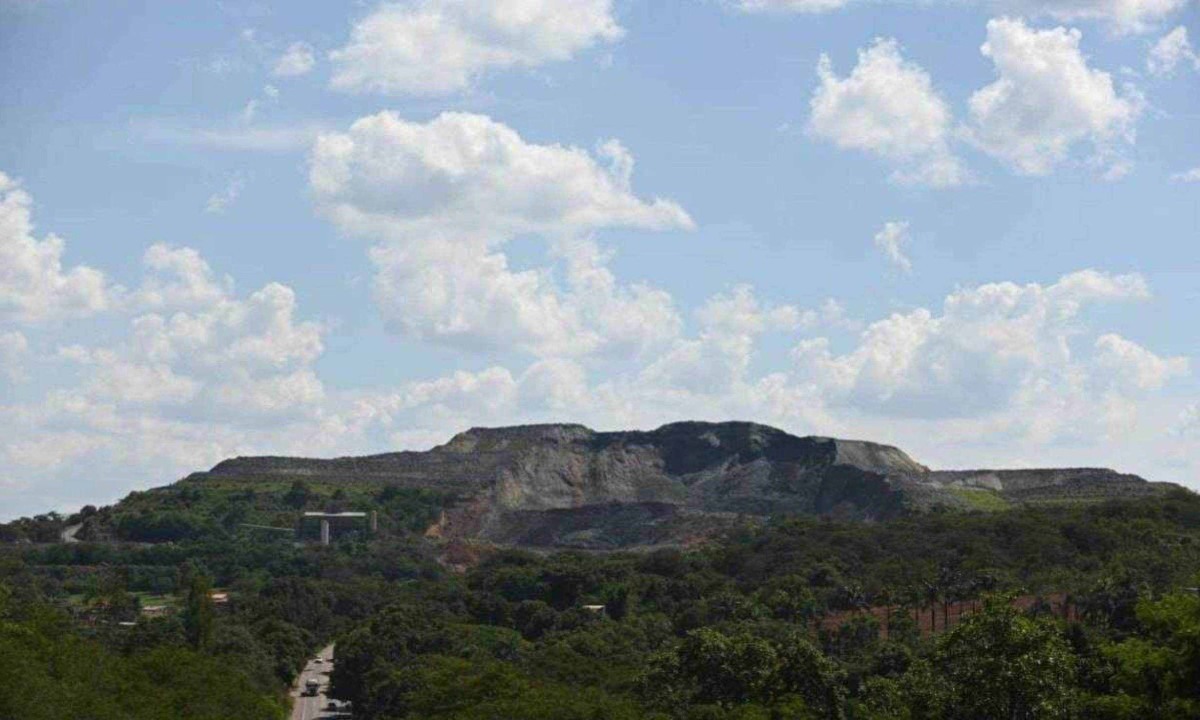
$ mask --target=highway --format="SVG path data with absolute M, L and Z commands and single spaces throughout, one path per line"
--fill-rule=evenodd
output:
M 332 661 L 334 645 L 331 645 L 321 650 L 319 654 L 309 661 L 298 677 L 291 691 L 293 706 L 291 720 L 324 720 L 334 718 L 348 718 L 349 714 L 340 714 L 336 711 L 325 710 L 331 701 L 325 694 L 328 690 L 329 674 L 334 666 Z M 316 696 L 303 695 L 305 682 L 310 679 L 316 679 L 320 684 L 320 690 Z M 321 659 L 320 663 L 316 662 L 316 657 Z

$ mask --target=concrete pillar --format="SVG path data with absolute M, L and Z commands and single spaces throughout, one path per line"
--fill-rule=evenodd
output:
M 322 519 L 320 528 L 321 540 L 321 545 L 330 545 L 330 523 L 328 519 Z

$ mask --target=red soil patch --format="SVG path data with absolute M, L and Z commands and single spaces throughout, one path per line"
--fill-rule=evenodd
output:
M 962 618 L 982 609 L 983 604 L 980 599 L 934 604 L 917 609 L 895 606 L 877 606 L 858 611 L 847 611 L 829 614 L 821 620 L 820 629 L 827 632 L 836 631 L 842 624 L 860 616 L 873 616 L 879 623 L 881 638 L 888 639 L 891 621 L 906 614 L 916 622 L 922 637 L 943 632 L 959 624 Z M 1054 616 L 1070 621 L 1079 620 L 1078 609 L 1063 592 L 1045 595 L 1024 595 L 1013 599 L 1012 606 L 1020 610 L 1028 610 L 1043 603 Z

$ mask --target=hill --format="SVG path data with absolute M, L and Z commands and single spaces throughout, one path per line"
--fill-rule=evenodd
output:
M 583 426 L 562 424 L 470 429 L 428 452 L 402 452 L 324 460 L 282 457 L 242 457 L 223 461 L 207 472 L 195 473 L 173 488 L 222 489 L 231 492 L 276 494 L 302 486 L 312 496 L 299 503 L 309 509 L 337 504 L 339 508 L 377 506 L 381 497 L 407 499 L 410 512 L 399 524 L 437 538 L 478 540 L 505 545 L 594 549 L 690 543 L 741 520 L 789 514 L 819 515 L 845 519 L 879 520 L 937 508 L 954 510 L 1001 509 L 1015 503 L 1037 503 L 1153 496 L 1172 486 L 1101 468 L 944 471 L 927 468 L 896 447 L 866 441 L 794 436 L 772 427 L 744 422 L 679 422 L 650 431 L 597 432 Z M 262 522 L 282 522 L 296 514 L 285 506 L 274 517 L 258 518 Z M 383 524 L 397 520 L 385 507 Z

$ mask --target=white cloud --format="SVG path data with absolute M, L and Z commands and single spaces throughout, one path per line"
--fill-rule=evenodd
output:
M 298 365 L 306 365 L 316 359 L 323 350 L 321 326 L 314 322 L 297 322 L 295 318 L 296 298 L 292 289 L 277 283 L 270 283 L 243 300 L 225 296 L 209 306 L 190 311 L 179 310 L 170 314 L 150 313 L 136 317 L 132 322 L 133 338 L 139 355 L 158 361 L 174 363 L 188 368 L 219 372 L 236 367 L 244 367 L 268 372 L 289 370 Z
M 244 105 L 239 117 L 240 117 L 241 122 L 248 124 L 254 121 L 257 115 L 260 103 L 260 101 L 256 98 L 252 98 Z
M 978 0 L 975 4 L 987 6 L 1002 12 L 1029 16 L 1048 17 L 1065 22 L 1088 21 L 1102 22 L 1117 34 L 1146 32 L 1154 28 L 1187 5 L 1188 0 Z M 735 7 L 746 12 L 770 13 L 774 12 L 817 13 L 833 11 L 851 4 L 851 0 L 733 0 Z
M 62 318 L 86 316 L 107 309 L 112 299 L 110 295 L 117 290 L 110 287 L 102 273 L 92 268 L 80 265 L 65 271 L 62 260 L 65 244 L 62 239 L 52 234 L 41 240 L 34 237 L 31 210 L 32 198 L 13 180 L 0 171 L 0 318 L 19 323 L 32 323 Z
M 1189 361 L 1183 357 L 1163 358 L 1141 346 L 1116 334 L 1110 333 L 1098 337 L 1095 344 L 1098 365 L 1111 373 L 1115 383 L 1126 383 L 1143 390 L 1160 388 L 1173 378 L 1187 375 L 1189 371 Z
M 245 185 L 244 179 L 240 176 L 234 176 L 228 180 L 224 188 L 218 192 L 210 195 L 205 204 L 205 212 L 212 214 L 223 214 L 228 207 L 237 199 Z
M 133 124 L 133 129 L 138 139 L 155 142 L 176 143 L 226 151 L 278 153 L 309 149 L 317 138 L 329 129 L 320 123 L 305 123 L 271 126 L 238 124 L 234 127 L 199 127 L 184 125 L 166 119 L 153 119 Z
M 769 331 L 793 330 L 804 322 L 803 313 L 793 306 L 776 306 L 760 301 L 749 285 L 738 285 L 729 292 L 713 296 L 695 311 L 699 327 L 697 337 L 678 340 L 673 348 L 641 370 L 639 383 L 661 389 L 673 389 L 699 393 L 719 393 L 745 384 L 758 337 Z
M 140 358 L 130 359 L 110 350 L 102 349 L 90 351 L 85 348 L 74 347 L 65 349 L 63 356 L 90 366 L 91 370 L 81 391 L 92 399 L 130 405 L 180 405 L 193 400 L 201 389 L 201 384 L 192 378 L 177 374 L 168 364 L 160 362 L 145 362 Z
M 1200 166 L 1189 170 L 1176 173 L 1171 176 L 1173 181 L 1189 183 L 1200 182 Z
M 1071 149 L 1079 143 L 1090 142 L 1094 151 L 1093 161 L 1109 166 L 1123 162 L 1119 152 L 1134 141 L 1134 129 L 1144 103 L 1131 87 L 1118 94 L 1110 74 L 1090 67 L 1080 49 L 1081 32 L 1060 27 L 1046 30 L 1032 29 L 1019 19 L 999 18 L 987 22 L 987 39 L 980 51 L 993 61 L 998 77 L 995 82 L 975 92 L 969 100 L 970 118 L 969 136 L 977 146 L 1025 174 L 1043 175 L 1068 158 Z
M 313 47 L 307 43 L 300 41 L 291 43 L 282 55 L 278 58 L 272 72 L 276 76 L 290 77 L 304 75 L 311 71 L 315 65 L 315 57 Z
M 887 221 L 874 237 L 874 244 L 887 258 L 891 264 L 907 274 L 913 270 L 911 261 L 904 252 L 903 246 L 910 242 L 909 223 L 905 221 Z
M 1171 429 L 1171 434 L 1179 436 L 1187 436 L 1196 433 L 1200 428 L 1200 403 L 1193 403 L 1182 410 L 1179 414 L 1177 423 Z
M 58 345 L 57 353 L 35 359 L 54 371 L 39 372 L 39 382 L 48 384 L 41 399 L 6 405 L 0 399 L 0 424 L 10 431 L 0 441 L 0 468 L 26 488 L 19 507 L 39 510 L 90 501 L 107 501 L 143 482 L 162 483 L 184 472 L 253 447 L 261 451 L 285 449 L 304 454 L 331 447 L 347 431 L 312 366 L 323 351 L 323 325 L 299 318 L 294 291 L 274 282 L 243 296 L 235 292 L 231 278 L 218 276 L 195 250 L 155 244 L 143 256 L 144 278 L 139 286 L 112 304 L 110 327 L 89 345 L 48 333 L 41 341 Z M 9 359 L 35 361 L 20 333 L 0 332 L 0 374 L 21 369 Z M 0 504 L 12 509 L 11 498 L 4 497 Z
M 325 388 L 313 370 L 305 368 L 284 374 L 274 374 L 261 378 L 254 376 L 242 368 L 214 389 L 214 401 L 219 405 L 261 415 L 278 415 L 299 409 L 315 407 L 325 398 Z
M 805 13 L 822 13 L 838 9 L 849 4 L 849 0 L 737 0 L 736 5 L 741 11 L 752 13 L 782 13 L 786 12 Z
M 1045 15 L 1064 22 L 1072 22 L 1084 20 L 1103 22 L 1118 33 L 1143 32 L 1150 30 L 1185 6 L 1189 0 L 1001 0 L 1000 6 L 1009 12 Z
M 795 330 L 800 329 L 810 330 L 819 327 L 823 327 L 856 331 L 861 329 L 861 322 L 848 316 L 842 304 L 833 298 L 826 298 L 818 308 L 811 308 L 797 311 L 796 321 L 791 329 Z
M 141 261 L 148 271 L 134 297 L 139 308 L 160 309 L 187 309 L 215 305 L 221 302 L 233 292 L 233 280 L 229 277 L 217 278 L 208 264 L 198 252 L 190 248 L 176 248 L 160 243 L 148 247 Z
M 1044 385 L 1070 388 L 1087 372 L 1073 358 L 1069 340 L 1078 332 L 1077 319 L 1084 306 L 1103 301 L 1139 300 L 1149 296 L 1144 280 L 1138 275 L 1110 275 L 1093 271 L 1083 271 L 1064 276 L 1052 285 L 997 283 L 957 291 L 946 298 L 940 316 L 923 308 L 875 322 L 863 332 L 859 345 L 848 354 L 834 355 L 826 338 L 801 341 L 794 354 L 805 376 L 825 390 L 832 401 L 887 415 L 946 418 L 984 414 L 1008 408 L 1018 397 Z M 1123 370 L 1142 388 L 1147 372 L 1130 349 L 1107 340 L 1098 343 L 1107 377 Z
M 929 75 L 918 65 L 903 58 L 896 40 L 878 39 L 867 49 L 858 51 L 858 63 L 848 77 L 840 78 L 835 74 L 829 56 L 822 55 L 818 68 L 820 82 L 811 100 L 810 133 L 844 148 L 871 152 L 899 165 L 892 175 L 893 181 L 942 187 L 962 184 L 968 180 L 968 171 L 950 149 L 949 142 L 953 119 L 949 107 L 934 88 Z
M 675 335 L 680 324 L 669 295 L 648 286 L 621 286 L 607 267 L 609 256 L 583 236 L 609 226 L 653 229 L 690 228 L 693 221 L 675 202 L 659 199 L 644 201 L 632 193 L 633 156 L 615 140 L 602 143 L 595 156 L 579 148 L 528 143 L 509 127 L 482 116 L 447 112 L 425 124 L 408 122 L 389 112 L 357 120 L 346 133 L 321 136 L 313 150 L 309 180 L 321 211 L 345 231 L 377 241 L 370 254 L 378 270 L 375 296 L 389 326 L 402 333 L 470 348 L 515 348 L 545 356 L 638 351 Z M 564 276 L 560 282 L 552 266 L 515 271 L 497 246 L 523 233 L 546 235 Z
M 354 25 L 348 45 L 329 54 L 334 67 L 333 88 L 353 92 L 405 93 L 435 95 L 463 90 L 487 71 L 536 66 L 564 60 L 596 44 L 616 41 L 624 33 L 612 15 L 612 0 L 499 0 L 487 3 L 476 0 L 412 0 L 382 4 Z
M 518 233 L 572 234 L 606 227 L 689 228 L 693 222 L 677 203 L 659 198 L 648 202 L 634 195 L 630 186 L 632 161 L 620 144 L 606 143 L 597 157 L 578 147 L 529 143 L 510 127 L 481 115 L 445 112 L 426 123 L 410 122 L 389 111 L 358 119 L 347 132 L 321 135 L 312 153 L 309 180 L 324 211 L 348 231 L 387 236 L 486 234 L 502 239 Z
M 746 285 L 711 297 L 695 311 L 696 334 L 675 339 L 657 354 L 616 364 L 624 369 L 594 377 L 592 365 L 561 357 L 543 357 L 519 371 L 496 365 L 360 392 L 328 392 L 312 367 L 321 350 L 320 327 L 294 319 L 294 296 L 277 285 L 241 298 L 192 251 L 161 246 L 147 253 L 147 280 L 132 299 L 156 311 L 133 318 L 128 340 L 108 348 L 65 347 L 59 356 L 80 369 L 80 383 L 50 392 L 40 404 L 0 407 L 0 423 L 16 430 L 0 441 L 0 467 L 22 485 L 19 507 L 39 510 L 113 498 L 134 483 L 149 486 L 236 454 L 347 454 L 432 445 L 469 426 L 569 420 L 604 428 L 651 427 L 670 420 L 751 418 L 801 433 L 846 434 L 898 442 L 915 452 L 937 446 L 964 464 L 1000 448 L 1010 463 L 1017 452 L 1038 454 L 1054 442 L 1093 448 L 1083 459 L 1098 463 L 1135 428 L 1147 395 L 1188 371 L 1183 359 L 1162 357 L 1110 332 L 1073 347 L 1086 332 L 1084 308 L 1102 301 L 1144 300 L 1150 292 L 1140 276 L 1081 271 L 1045 286 L 999 283 L 955 291 L 937 314 L 919 309 L 871 324 L 852 351 L 836 356 L 829 340 L 808 340 L 797 353 L 797 372 L 757 369 L 765 334 L 802 331 L 813 317 L 840 323 L 845 314 L 832 300 L 815 312 L 763 301 Z M 594 248 L 567 248 L 560 252 L 595 252 Z
M 591 402 L 590 389 L 586 370 L 578 363 L 568 359 L 550 358 L 535 362 L 520 375 L 517 389 L 521 407 L 528 411 L 542 411 L 550 413 L 574 413 Z
M 1163 36 L 1151 49 L 1147 57 L 1146 65 L 1149 72 L 1154 75 L 1168 77 L 1172 75 L 1181 63 L 1190 64 L 1195 70 L 1200 70 L 1200 57 L 1196 53 L 1190 41 L 1186 27 L 1181 25 Z
M 81 383 L 69 393 L 86 403 L 121 416 L 131 406 L 176 406 L 193 418 L 234 416 L 287 409 L 300 411 L 321 399 L 321 387 L 310 367 L 323 350 L 321 325 L 295 319 L 296 302 L 293 290 L 273 282 L 244 298 L 236 297 L 231 278 L 218 279 L 200 255 L 190 248 L 172 248 L 162 244 L 149 247 L 142 260 L 147 274 L 142 284 L 121 307 L 135 314 L 129 320 L 127 337 L 116 345 L 90 348 L 78 345 L 61 346 L 57 357 L 80 367 Z
M 23 363 L 29 351 L 27 338 L 21 333 L 16 331 L 0 332 L 0 377 L 14 383 L 24 377 L 24 370 Z

